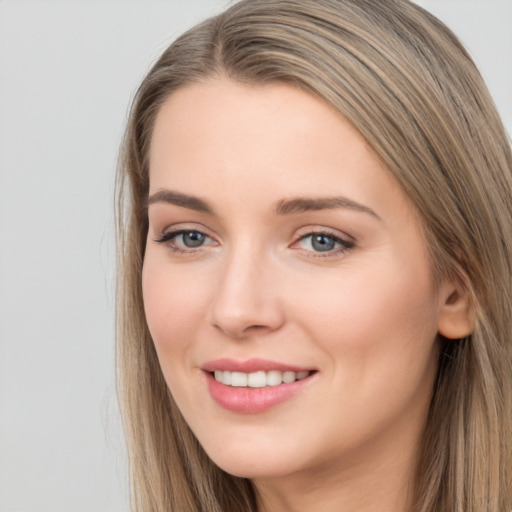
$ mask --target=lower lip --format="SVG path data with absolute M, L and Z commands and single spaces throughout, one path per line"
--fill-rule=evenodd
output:
M 293 397 L 310 384 L 313 374 L 303 379 L 287 384 L 281 384 L 277 386 L 268 386 L 260 388 L 240 387 L 229 386 L 217 381 L 212 374 L 207 372 L 206 374 L 209 393 L 217 404 L 227 410 L 239 413 L 254 414 L 264 412 L 273 407 Z

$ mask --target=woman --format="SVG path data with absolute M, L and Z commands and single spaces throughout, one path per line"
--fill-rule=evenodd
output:
M 140 86 L 130 117 L 120 167 L 120 267 L 118 324 L 120 391 L 130 455 L 134 510 L 221 511 L 379 510 L 383 511 L 500 512 L 512 509 L 511 337 L 512 159 L 508 139 L 481 77 L 455 36 L 439 21 L 409 1 L 343 0 L 245 0 L 188 31 L 167 49 Z

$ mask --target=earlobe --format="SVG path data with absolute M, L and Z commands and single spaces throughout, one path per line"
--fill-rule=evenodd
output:
M 469 290 L 458 279 L 454 282 L 447 283 L 441 287 L 440 300 L 440 310 L 438 322 L 438 331 L 444 338 L 451 339 L 460 339 L 468 336 L 473 332 L 474 328 L 475 316 L 473 304 Z

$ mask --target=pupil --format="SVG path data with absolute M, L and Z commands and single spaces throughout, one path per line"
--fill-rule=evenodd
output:
M 313 237 L 312 244 L 313 248 L 317 251 L 325 252 L 334 249 L 335 245 L 335 241 L 330 237 L 323 235 L 316 235 Z
M 196 232 L 189 232 L 183 234 L 183 240 L 184 244 L 188 247 L 198 247 L 202 245 L 204 241 L 204 235 L 200 233 Z

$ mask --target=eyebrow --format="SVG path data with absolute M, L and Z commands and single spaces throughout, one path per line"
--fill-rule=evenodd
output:
M 314 211 L 338 209 L 348 209 L 369 214 L 379 220 L 382 220 L 376 212 L 370 208 L 366 206 L 343 197 L 322 197 L 318 198 L 297 198 L 278 201 L 273 209 L 277 215 L 286 215 Z
M 379 220 L 382 220 L 375 211 L 366 206 L 343 197 L 331 197 L 309 198 L 299 197 L 276 202 L 273 209 L 275 215 L 288 215 L 313 211 L 340 209 L 347 209 L 369 214 Z M 204 213 L 214 214 L 214 210 L 208 202 L 200 198 L 165 189 L 162 189 L 149 196 L 146 202 L 146 208 L 155 203 L 166 203 Z
M 213 209 L 207 202 L 200 198 L 173 191 L 162 189 L 149 196 L 146 202 L 146 207 L 148 207 L 152 204 L 157 203 L 166 203 L 189 209 L 205 213 L 213 214 Z

